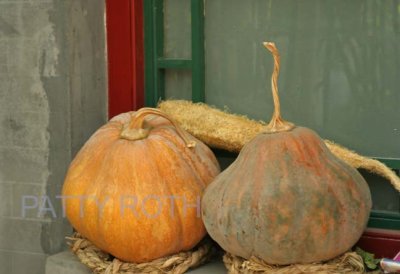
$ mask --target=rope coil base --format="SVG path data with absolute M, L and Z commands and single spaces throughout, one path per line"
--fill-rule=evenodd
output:
M 165 257 L 146 263 L 141 263 L 139 264 L 123 262 L 102 251 L 78 233 L 74 233 L 72 237 L 67 237 L 67 239 L 72 251 L 82 263 L 89 267 L 95 274 L 125 274 L 148 273 L 165 273 L 180 274 L 184 273 L 190 268 L 196 267 L 210 260 L 212 256 L 217 252 L 210 240 L 204 240 L 192 250 Z
M 247 260 L 229 253 L 224 254 L 223 260 L 229 274 L 282 274 L 303 274 L 308 273 L 331 274 L 359 274 L 364 273 L 364 264 L 362 258 L 354 252 L 348 252 L 329 261 L 321 263 L 303 264 L 296 264 L 285 266 L 280 266 L 270 265 L 259 259 L 255 258 Z

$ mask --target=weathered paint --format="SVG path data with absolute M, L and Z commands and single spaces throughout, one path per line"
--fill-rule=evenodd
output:
M 0 175 L 0 193 L 2 204 L 0 216 L 0 258 L 8 258 L 1 268 L 6 273 L 44 273 L 45 256 L 66 249 L 65 237 L 73 231 L 66 219 L 62 217 L 61 205 L 54 197 L 60 194 L 65 173 L 72 156 L 97 127 L 106 121 L 106 66 L 104 28 L 104 3 L 86 0 L 78 1 L 67 1 L 45 0 L 43 1 L 0 1 Z M 24 217 L 20 210 L 24 194 L 39 197 L 46 194 L 52 200 L 57 218 L 52 213 L 39 216 L 32 210 Z

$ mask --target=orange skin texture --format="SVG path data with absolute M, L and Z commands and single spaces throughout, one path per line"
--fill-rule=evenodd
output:
M 296 127 L 290 131 L 274 133 L 266 133 L 258 135 L 243 148 L 235 162 L 218 176 L 207 189 L 202 200 L 202 209 L 203 219 L 210 236 L 227 251 L 235 255 L 248 259 L 254 256 L 270 264 L 284 265 L 288 264 L 318 262 L 333 258 L 349 250 L 358 240 L 366 226 L 371 208 L 371 196 L 368 185 L 358 171 L 334 156 L 315 132 L 306 128 Z
M 206 187 L 220 171 L 216 158 L 208 147 L 187 133 L 187 139 L 196 141 L 195 148 L 188 148 L 169 121 L 159 116 L 149 115 L 145 117 L 145 125 L 153 127 L 148 137 L 140 140 L 130 140 L 119 138 L 124 125 L 131 121 L 134 111 L 116 116 L 93 134 L 74 159 L 69 168 L 64 184 L 62 194 L 75 197 L 65 197 L 65 208 L 67 217 L 75 229 L 101 249 L 124 261 L 137 263 L 146 262 L 192 248 L 207 234 L 197 208 L 189 207 L 196 203 Z

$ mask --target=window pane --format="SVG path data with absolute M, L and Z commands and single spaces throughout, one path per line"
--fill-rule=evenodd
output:
M 281 101 L 284 118 L 317 131 L 322 137 L 331 139 L 364 154 L 372 156 L 400 158 L 400 53 L 400 3 L 396 1 L 361 0 L 345 1 L 328 1 L 254 0 L 250 1 L 236 0 L 207 0 L 205 5 L 206 9 L 205 30 L 206 44 L 206 93 L 207 103 L 223 108 L 226 105 L 231 111 L 248 115 L 253 118 L 269 120 L 272 112 L 272 102 L 270 84 L 273 63 L 271 55 L 262 45 L 262 41 L 275 41 L 281 52 L 281 76 L 279 82 Z
M 371 191 L 373 203 L 373 209 L 375 210 L 393 212 L 400 212 L 400 203 L 399 194 L 397 190 L 395 190 L 389 182 L 376 175 L 360 170 L 361 173 L 365 179 L 368 183 Z
M 167 58 L 178 58 L 191 59 L 191 25 L 190 0 L 164 0 L 164 56 Z
M 165 93 L 166 99 L 180 99 L 191 100 L 192 76 L 191 70 L 176 70 L 168 69 L 165 73 Z

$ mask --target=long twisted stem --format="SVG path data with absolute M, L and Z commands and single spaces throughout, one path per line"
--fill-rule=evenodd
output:
M 272 93 L 273 97 L 274 105 L 274 112 L 272 118 L 270 122 L 266 127 L 266 132 L 272 133 L 273 132 L 287 131 L 292 129 L 295 125 L 281 118 L 280 103 L 278 91 L 278 85 L 277 85 L 280 68 L 280 56 L 277 48 L 274 43 L 270 42 L 264 42 L 263 45 L 272 53 L 274 60 L 274 68 L 271 80 Z

